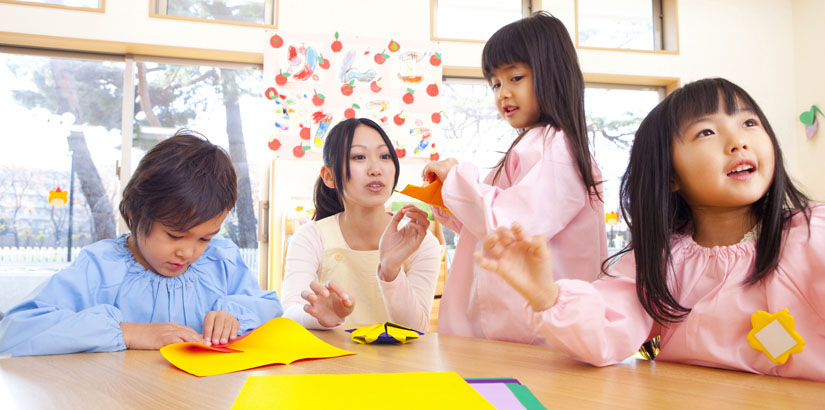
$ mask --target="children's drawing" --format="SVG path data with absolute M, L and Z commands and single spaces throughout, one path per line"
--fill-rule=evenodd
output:
M 439 90 L 441 79 L 441 54 L 437 52 L 438 42 L 414 42 L 391 39 L 348 37 L 339 33 L 330 34 L 305 34 L 271 31 L 267 33 L 264 55 L 264 97 L 271 102 L 271 133 L 268 145 L 276 157 L 303 157 L 307 151 L 321 151 L 329 130 L 338 122 L 351 117 L 368 118 L 380 124 L 397 146 L 397 150 L 410 157 L 438 158 L 435 147 L 440 136 L 441 113 Z

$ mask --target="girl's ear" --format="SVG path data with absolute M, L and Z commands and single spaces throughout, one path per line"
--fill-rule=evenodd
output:
M 331 189 L 336 189 L 335 183 L 335 179 L 331 169 L 326 166 L 322 166 L 320 173 L 321 178 L 326 186 Z

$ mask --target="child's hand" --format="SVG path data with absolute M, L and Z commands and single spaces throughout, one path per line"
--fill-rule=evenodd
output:
M 483 244 L 486 255 L 475 252 L 475 260 L 482 268 L 496 273 L 527 299 L 534 311 L 543 311 L 555 305 L 558 297 L 559 289 L 553 278 L 551 261 L 551 257 L 544 238 L 538 235 L 528 238 L 524 236 L 523 228 L 515 222 L 511 228 L 501 227 L 495 232 L 489 235 L 484 239 Z
M 127 349 L 146 350 L 157 350 L 169 344 L 184 342 L 204 343 L 202 337 L 193 329 L 189 327 L 175 323 L 141 323 L 121 322 L 120 325 Z
M 310 290 L 306 290 L 301 293 L 301 297 L 310 303 L 304 306 L 304 310 L 317 319 L 322 326 L 327 327 L 337 326 L 341 322 L 354 311 L 355 302 L 342 287 L 333 281 L 327 282 L 326 286 L 316 281 L 310 283 Z
M 239 322 L 234 316 L 227 312 L 223 311 L 209 311 L 204 318 L 203 336 L 206 345 L 219 344 L 224 344 L 238 337 Z
M 379 245 L 380 264 L 384 280 L 388 282 L 393 281 L 397 276 L 403 263 L 420 245 L 425 237 L 429 222 L 427 213 L 413 205 L 406 205 L 395 214 L 382 235 Z M 399 230 L 398 225 L 404 216 L 410 217 L 409 223 Z
M 422 172 L 422 176 L 423 180 L 429 183 L 433 182 L 436 178 L 441 180 L 443 182 L 446 178 L 449 172 L 454 166 L 458 165 L 458 161 L 453 158 L 448 158 L 441 161 L 433 162 L 428 162 L 425 166 Z

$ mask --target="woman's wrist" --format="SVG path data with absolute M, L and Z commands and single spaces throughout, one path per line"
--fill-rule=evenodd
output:
M 559 285 L 555 282 L 552 282 L 549 287 L 541 288 L 537 291 L 529 301 L 532 309 L 538 312 L 552 308 L 557 303 L 560 291 Z

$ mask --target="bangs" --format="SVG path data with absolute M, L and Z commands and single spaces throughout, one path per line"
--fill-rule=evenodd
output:
M 527 50 L 526 43 L 520 34 L 516 23 L 511 23 L 498 30 L 487 42 L 484 47 L 482 54 L 482 68 L 484 77 L 489 81 L 492 77 L 495 70 L 499 67 L 503 65 L 519 62 L 530 62 L 529 55 Z
M 723 109 L 725 114 L 731 115 L 744 110 L 753 112 L 762 118 L 762 114 L 750 96 L 741 88 L 727 81 L 720 79 L 709 79 L 689 84 L 676 92 L 674 94 L 665 117 L 671 119 L 668 129 L 675 130 L 674 134 L 681 136 L 682 126 L 697 118 L 716 113 Z M 724 106 L 720 108 L 720 101 Z
M 214 218 L 231 209 L 233 204 L 228 203 L 224 200 L 230 193 L 216 193 L 214 189 L 206 188 L 202 185 L 205 189 L 189 191 L 193 195 L 171 197 L 160 199 L 159 207 L 155 208 L 153 217 L 155 221 L 176 232 L 184 232 Z

